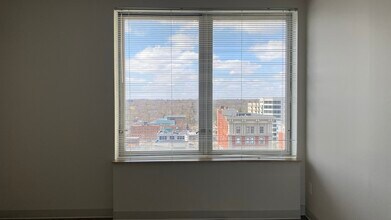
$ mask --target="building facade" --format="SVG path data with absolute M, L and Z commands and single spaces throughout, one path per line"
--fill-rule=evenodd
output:
M 156 140 L 157 134 L 158 134 L 160 130 L 160 126 L 158 125 L 143 124 L 139 125 L 134 125 L 130 126 L 129 137 L 135 138 L 139 138 L 139 142 L 152 142 Z
M 251 113 L 237 113 L 234 115 L 225 116 L 228 124 L 228 131 L 227 135 L 228 143 L 228 148 L 236 148 L 245 147 L 250 148 L 269 147 L 269 142 L 272 137 L 272 133 L 273 117 L 259 114 Z
M 225 113 L 227 109 L 223 106 L 216 110 L 216 130 L 217 144 L 219 147 L 224 149 L 228 147 L 228 122 L 227 122 Z
M 170 143 L 175 142 L 187 142 L 189 139 L 187 132 L 181 131 L 182 132 L 172 131 L 160 131 L 158 135 L 157 134 L 157 138 L 156 142 L 162 143 L 166 143 L 166 142 Z
M 216 128 L 215 135 L 216 137 L 215 144 L 218 149 L 232 149 L 244 147 L 249 148 L 271 147 L 269 143 L 272 138 L 273 121 L 274 117 L 272 116 L 267 116 L 259 114 L 253 113 L 240 113 L 235 109 L 224 107 L 223 106 L 216 110 Z
M 286 119 L 285 110 L 286 105 L 285 104 L 285 98 L 279 97 L 272 97 L 268 98 L 261 98 L 256 102 L 252 102 L 248 103 L 248 113 L 254 113 L 269 116 L 273 116 L 274 118 L 272 132 L 272 140 L 275 141 L 284 142 L 284 143 L 278 143 L 279 145 L 283 144 L 285 147 L 285 124 Z

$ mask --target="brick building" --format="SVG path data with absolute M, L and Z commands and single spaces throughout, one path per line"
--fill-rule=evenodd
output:
M 160 126 L 158 125 L 154 125 L 144 124 L 142 125 L 131 125 L 129 133 L 130 138 L 131 137 L 138 137 L 140 142 L 151 142 L 155 141 L 160 130 Z

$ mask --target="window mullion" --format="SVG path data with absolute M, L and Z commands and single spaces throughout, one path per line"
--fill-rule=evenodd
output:
M 212 38 L 212 27 L 213 19 L 208 15 L 200 15 L 199 32 L 199 69 L 200 73 L 199 78 L 199 114 L 200 122 L 199 142 L 200 152 L 203 154 L 207 154 L 211 153 L 212 149 L 212 136 L 213 118 L 212 106 L 213 102 L 212 95 L 212 67 L 213 63 Z
M 286 96 L 285 105 L 285 126 L 286 124 L 285 141 L 286 150 L 289 154 L 291 153 L 292 139 L 291 121 L 292 119 L 291 115 L 292 103 L 292 82 L 293 78 L 292 73 L 292 47 L 293 49 L 292 40 L 292 16 L 291 14 L 287 16 L 286 16 L 285 20 L 286 30 L 287 31 L 285 41 L 285 50 L 286 56 L 285 60 L 286 60 L 285 66 L 286 70 L 286 77 L 285 75 L 286 83 L 286 91 L 285 98 Z

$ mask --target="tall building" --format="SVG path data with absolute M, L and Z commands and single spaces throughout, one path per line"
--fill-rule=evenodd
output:
M 248 111 L 249 113 L 253 113 L 265 115 L 270 115 L 274 116 L 277 120 L 284 120 L 285 114 L 285 110 L 284 112 L 285 106 L 285 98 L 279 97 L 271 97 L 269 98 L 261 98 L 257 101 L 259 102 L 254 102 L 248 103 Z

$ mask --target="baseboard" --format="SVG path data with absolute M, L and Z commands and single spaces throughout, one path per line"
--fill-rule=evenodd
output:
M 269 211 L 270 210 L 266 211 L 157 211 L 153 212 L 145 211 L 116 211 L 113 213 L 114 219 L 204 219 L 202 220 L 211 219 L 253 219 L 251 220 L 260 219 L 258 220 L 267 219 L 300 219 L 300 210 L 275 210 Z
M 304 216 L 306 215 L 306 209 L 305 205 L 301 205 L 300 208 L 301 215 Z
M 68 219 L 75 218 L 112 218 L 113 210 L 111 209 L 83 209 L 79 210 L 0 210 L 0 219 L 65 219 L 70 218 Z
M 306 217 L 310 220 L 318 220 L 318 218 L 308 209 L 306 209 Z
M 200 219 L 204 220 L 211 219 L 224 219 L 239 220 L 249 219 L 253 220 L 276 219 L 300 219 L 301 210 L 291 210 L 245 211 L 179 211 L 137 212 L 115 212 L 111 209 L 83 209 L 81 210 L 0 210 L 0 219 L 76 219 L 89 219 L 112 218 L 114 213 L 114 219 L 189 219 Z

